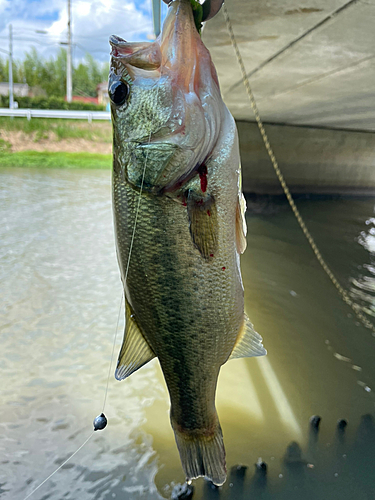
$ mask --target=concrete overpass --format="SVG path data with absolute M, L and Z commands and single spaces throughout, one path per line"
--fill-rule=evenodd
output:
M 226 5 L 259 109 L 274 150 L 289 186 L 295 192 L 324 193 L 375 194 L 375 0 L 226 0 Z M 224 99 L 237 121 L 240 135 L 245 191 L 259 193 L 276 193 L 281 191 L 261 139 L 242 81 L 239 67 L 230 40 L 223 15 L 219 14 L 208 22 L 203 33 L 204 42 L 210 50 L 218 72 Z

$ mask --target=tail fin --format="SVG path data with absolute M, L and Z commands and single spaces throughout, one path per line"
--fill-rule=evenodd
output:
M 185 433 L 180 431 L 172 424 L 174 430 L 176 443 L 179 451 L 181 462 L 188 481 L 202 476 L 212 481 L 216 486 L 220 486 L 225 482 L 226 478 L 225 450 L 221 428 L 218 421 L 214 434 L 209 435 L 201 433 Z

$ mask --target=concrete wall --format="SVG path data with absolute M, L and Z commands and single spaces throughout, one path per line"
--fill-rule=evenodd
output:
M 375 134 L 368 132 L 349 131 L 281 125 L 265 125 L 266 131 L 282 172 L 291 191 L 297 193 L 367 195 L 375 195 Z M 240 141 L 241 157 L 243 173 L 243 187 L 245 192 L 260 194 L 275 194 L 282 193 L 282 189 L 272 166 L 256 123 L 241 121 L 237 121 Z

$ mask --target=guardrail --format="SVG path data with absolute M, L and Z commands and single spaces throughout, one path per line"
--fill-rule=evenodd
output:
M 86 120 L 90 123 L 94 120 L 110 120 L 111 116 L 110 112 L 104 111 L 93 111 L 71 110 L 54 110 L 32 109 L 18 109 L 0 108 L 0 116 L 19 117 L 26 117 L 29 121 L 32 118 L 50 118 L 71 119 Z

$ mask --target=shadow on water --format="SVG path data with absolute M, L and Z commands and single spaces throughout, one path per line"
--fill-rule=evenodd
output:
M 218 499 L 227 500 L 242 500 L 253 498 L 268 500 L 305 499 L 309 500 L 328 499 L 337 500 L 341 499 L 348 500 L 357 499 L 370 500 L 374 498 L 375 492 L 375 485 L 373 480 L 375 455 L 375 435 L 374 418 L 370 415 L 363 415 L 355 435 L 354 441 L 348 442 L 340 422 L 337 427 L 335 436 L 329 449 L 319 444 L 319 429 L 313 428 L 310 423 L 309 432 L 311 439 L 305 452 L 297 442 L 290 442 L 281 461 L 281 473 L 276 477 L 269 474 L 270 466 L 260 459 L 252 468 L 240 465 L 232 467 L 228 476 L 227 484 L 222 487 L 218 488 L 205 481 L 201 496 L 196 497 L 208 500 Z M 193 494 L 190 498 L 196 498 Z
M 248 248 L 241 261 L 245 292 L 246 312 L 263 338 L 269 355 L 262 359 L 234 360 L 223 366 L 218 383 L 217 405 L 227 451 L 228 480 L 218 489 L 203 480 L 194 481 L 193 500 L 243 500 L 253 498 L 264 500 L 373 500 L 375 496 L 375 471 L 374 390 L 375 386 L 374 337 L 355 320 L 321 270 L 285 201 L 270 199 L 248 203 Z M 101 411 L 121 291 L 113 239 L 109 172 L 0 170 L 0 202 L 3 216 L 0 225 L 1 291 L 0 322 L 2 345 L 0 365 L 2 375 L 0 437 L 0 500 L 21 500 L 84 442 L 91 429 L 93 418 Z M 106 413 L 110 423 L 104 432 L 93 437 L 83 450 L 31 498 L 56 500 L 124 498 L 128 500 L 170 498 L 184 479 L 168 417 L 168 398 L 160 369 L 155 360 L 121 384 L 111 378 Z M 375 224 L 373 199 L 298 200 L 298 206 L 327 261 L 340 281 L 372 317 L 375 301 Z M 124 324 L 121 316 L 116 351 L 120 345 Z

